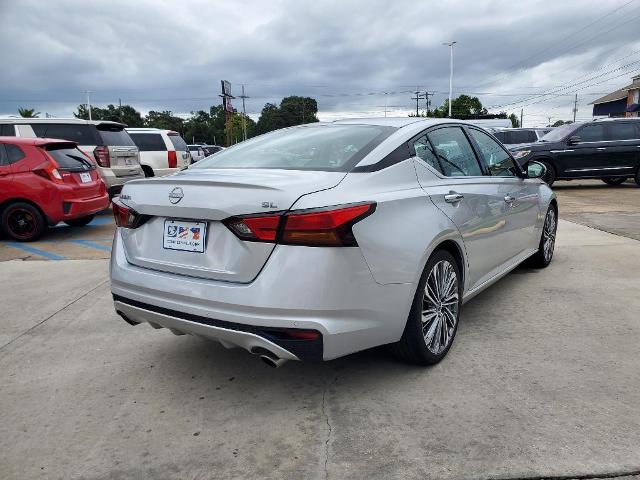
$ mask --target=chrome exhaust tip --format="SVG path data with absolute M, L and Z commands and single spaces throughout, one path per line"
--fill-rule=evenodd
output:
M 287 362 L 287 359 L 280 358 L 276 357 L 272 357 L 267 355 L 260 355 L 260 358 L 264 363 L 273 368 L 278 368 L 280 367 Z

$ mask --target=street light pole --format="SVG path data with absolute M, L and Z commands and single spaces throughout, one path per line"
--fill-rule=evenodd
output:
M 91 108 L 90 99 L 90 93 L 94 93 L 92 91 L 86 90 L 85 93 L 86 93 L 87 105 L 89 119 L 91 122 L 92 118 Z
M 452 97 L 453 75 L 453 46 L 458 42 L 454 41 L 449 42 L 442 44 L 450 47 L 450 71 L 449 94 L 449 100 L 448 117 L 451 118 L 452 114 Z

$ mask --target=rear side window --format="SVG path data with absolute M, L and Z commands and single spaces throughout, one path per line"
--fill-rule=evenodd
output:
M 97 137 L 94 125 L 80 124 L 60 124 L 38 123 L 33 123 L 31 126 L 38 137 L 45 138 L 61 139 L 75 142 L 79 144 L 88 146 L 93 145 L 97 145 L 100 143 Z
M 532 131 L 527 130 L 515 131 L 509 132 L 512 140 L 508 143 L 512 144 L 529 143 L 537 141 L 537 136 L 534 130 L 530 130 Z
M 98 135 L 102 138 L 103 145 L 110 146 L 135 146 L 135 144 L 127 132 L 123 128 L 119 128 L 115 126 L 105 126 L 99 125 L 97 129 L 98 129 Z
M 595 124 L 593 125 L 589 125 L 580 130 L 576 135 L 580 136 L 581 142 L 597 142 L 605 140 L 604 124 Z
M 632 123 L 624 123 L 612 122 L 609 126 L 609 140 L 628 140 L 640 138 L 640 135 L 638 135 L 637 126 Z
M 439 163 L 436 155 L 431 145 L 428 140 L 426 135 L 424 135 L 413 143 L 414 150 L 417 157 L 429 165 L 437 171 L 443 173 Z
M 498 132 L 496 132 L 493 134 L 497 139 L 503 143 L 508 143 L 507 137 L 507 133 L 502 131 Z
M 76 148 L 70 148 L 67 146 L 60 146 L 50 145 L 45 147 L 49 154 L 56 162 L 59 166 L 61 170 L 77 170 L 81 171 L 92 170 L 96 167 L 83 153 Z
M 11 144 L 5 144 L 5 149 L 8 163 L 11 164 L 17 162 L 25 157 L 23 150 L 19 147 L 15 145 Z
M 189 149 L 186 143 L 182 138 L 181 136 L 177 135 L 168 135 L 168 136 L 174 147 L 176 151 L 189 151 Z
M 2 124 L 4 125 L 0 125 L 0 136 L 15 136 L 15 129 L 13 125 L 9 124 Z
M 167 149 L 164 140 L 160 134 L 150 133 L 131 133 L 129 134 L 133 141 L 140 151 L 166 151 Z
M 483 174 L 472 148 L 461 128 L 457 127 L 444 127 L 428 133 L 428 137 L 433 145 L 444 174 L 451 177 L 462 176 L 482 176 Z

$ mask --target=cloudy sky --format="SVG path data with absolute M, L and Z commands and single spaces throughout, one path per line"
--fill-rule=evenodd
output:
M 248 113 L 257 117 L 265 102 L 278 102 L 284 95 L 307 95 L 318 99 L 321 120 L 347 116 L 370 116 L 387 115 L 405 115 L 416 107 L 410 92 L 417 88 L 434 92 L 433 105 L 440 105 L 449 92 L 449 48 L 441 44 L 455 39 L 454 96 L 463 93 L 478 96 L 491 111 L 525 112 L 525 127 L 571 117 L 575 92 L 579 95 L 578 119 L 590 118 L 590 101 L 629 83 L 632 75 L 640 74 L 640 0 L 526 1 L 451 0 L 447 1 L 326 0 L 163 1 L 159 0 L 111 1 L 22 1 L 0 0 L 0 15 L 3 27 L 0 31 L 0 115 L 13 115 L 20 105 L 58 116 L 70 116 L 89 89 L 93 105 L 101 106 L 121 100 L 142 111 L 167 110 L 182 114 L 219 103 L 220 79 L 230 80 L 235 95 L 245 83 Z

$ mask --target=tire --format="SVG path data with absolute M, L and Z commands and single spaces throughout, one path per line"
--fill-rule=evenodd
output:
M 540 160 L 539 163 L 543 164 L 546 168 L 546 172 L 542 179 L 550 188 L 552 186 L 556 179 L 556 173 L 555 169 L 549 162 Z
M 527 260 L 526 264 L 531 267 L 536 268 L 546 268 L 551 262 L 553 258 L 557 228 L 557 213 L 553 205 L 550 205 L 545 216 L 545 220 L 543 226 L 543 230 L 540 239 L 538 251 Z
M 91 222 L 95 217 L 95 213 L 87 216 L 81 217 L 75 219 L 63 221 L 68 225 L 74 227 L 80 227 L 85 226 Z
M 627 180 L 627 177 L 611 177 L 609 178 L 601 178 L 601 179 L 605 184 L 613 186 L 621 185 L 623 183 Z
M 141 167 L 144 173 L 145 177 L 149 178 L 150 177 L 154 177 L 154 173 L 152 168 L 146 165 L 142 165 Z
M 45 218 L 38 208 L 28 203 L 22 202 L 17 202 L 7 206 L 2 213 L 0 224 L 4 234 L 13 240 L 23 242 L 33 241 L 41 237 L 47 227 Z
M 462 296 L 462 278 L 459 265 L 454 257 L 448 251 L 438 250 L 430 258 L 421 277 L 401 339 L 391 347 L 397 356 L 407 362 L 420 365 L 429 365 L 436 364 L 445 357 L 454 340 L 457 329 L 461 306 Z M 435 283 L 436 275 L 444 275 L 455 282 L 455 286 L 448 281 L 448 286 L 439 289 Z M 430 316 L 423 316 L 423 308 L 431 312 Z M 443 305 L 442 301 L 448 299 L 448 305 Z M 427 284 L 429 288 L 429 297 L 426 292 Z M 442 325 L 448 327 L 443 330 Z

